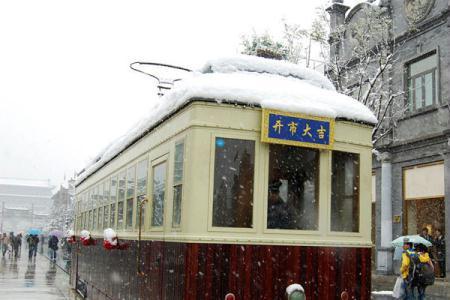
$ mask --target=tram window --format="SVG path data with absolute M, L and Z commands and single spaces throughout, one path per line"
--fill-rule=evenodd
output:
M 139 205 L 140 201 L 146 197 L 147 193 L 147 181 L 148 165 L 148 161 L 147 159 L 138 163 L 137 168 L 136 175 L 137 179 L 136 202 L 136 215 L 135 228 L 138 229 L 139 227 L 139 209 L 140 209 Z M 146 202 L 142 207 L 141 218 L 141 222 L 143 226 L 143 224 L 145 219 L 146 205 L 147 207 Z
M 332 155 L 332 182 L 331 205 L 331 230 L 339 232 L 359 232 L 359 158 L 359 154 L 334 151 Z
M 92 228 L 95 230 L 97 226 L 97 210 L 96 207 L 93 211 L 93 224 Z
M 103 228 L 103 207 L 99 207 L 98 210 L 98 227 L 97 227 L 99 230 Z
M 93 194 L 93 203 L 94 207 L 97 207 L 99 202 L 99 186 L 97 186 L 99 185 L 95 186 Z
M 163 226 L 164 222 L 164 204 L 165 196 L 166 174 L 166 162 L 160 164 L 153 167 L 153 187 L 152 216 L 152 220 L 151 225 L 156 227 Z
M 133 225 L 133 210 L 134 204 L 135 182 L 135 177 L 136 167 L 134 166 L 127 169 L 127 179 L 126 206 L 126 227 L 127 229 L 131 229 Z
M 115 227 L 115 217 L 116 209 L 116 205 L 117 204 L 113 203 L 111 204 L 110 205 L 110 227 L 113 228 Z
M 254 177 L 255 142 L 250 140 L 222 138 L 217 137 L 215 141 L 214 188 L 213 193 L 213 215 L 212 226 L 225 227 L 253 228 L 253 199 Z
M 91 229 L 92 229 L 92 222 L 93 224 L 92 220 L 93 222 L 92 215 L 93 211 L 91 209 L 89 212 L 89 219 L 88 228 Z
M 117 207 L 118 211 L 117 218 L 117 228 L 119 229 L 123 229 L 124 215 L 124 211 L 125 191 L 125 181 L 126 173 L 125 171 L 119 174 L 118 183 L 118 202 Z
M 109 217 L 109 204 L 105 206 L 104 207 L 104 212 L 103 225 L 103 229 L 104 229 L 108 228 L 109 224 L 108 225 Z
M 111 201 L 110 208 L 110 221 L 109 223 L 111 228 L 115 228 L 115 219 L 116 207 L 117 193 L 118 181 L 118 177 L 116 176 L 112 177 L 111 176 L 110 193 L 110 203 Z
M 115 203 L 117 199 L 117 183 L 118 179 L 117 176 L 111 178 L 111 183 L 110 188 L 111 186 L 110 193 L 110 201 L 113 203 Z
M 319 174 L 319 151 L 314 149 L 310 149 L 299 147 L 279 145 L 271 144 L 269 151 L 269 184 L 268 201 L 267 228 L 272 229 L 313 230 L 317 230 L 318 226 L 318 216 L 319 182 L 318 178 Z
M 182 190 L 183 174 L 184 152 L 184 142 L 179 142 L 181 143 L 176 144 L 175 148 L 174 171 L 174 176 L 173 180 L 174 184 L 173 189 L 173 206 L 172 223 L 172 227 L 176 228 L 180 226 L 181 220 L 181 212 Z
M 104 187 L 104 183 L 103 183 L 99 185 L 98 193 L 97 206 L 99 206 L 103 205 L 103 199 Z
M 103 199 L 103 203 L 105 204 L 109 204 L 110 198 L 110 182 L 111 181 L 107 180 L 104 182 Z

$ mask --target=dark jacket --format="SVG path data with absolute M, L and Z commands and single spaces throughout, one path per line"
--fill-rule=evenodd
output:
M 444 236 L 440 236 L 434 240 L 434 244 L 436 251 L 436 258 L 438 261 L 442 261 L 445 260 L 445 240 Z
M 54 250 L 57 250 L 58 248 L 58 238 L 55 236 L 51 236 L 48 242 L 48 247 Z

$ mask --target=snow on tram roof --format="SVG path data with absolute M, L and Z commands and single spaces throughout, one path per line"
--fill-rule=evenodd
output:
M 211 60 L 198 72 L 194 72 L 191 76 L 180 81 L 164 96 L 156 100 L 158 102 L 148 111 L 150 112 L 126 133 L 108 146 L 91 162 L 79 176 L 75 185 L 77 185 L 133 143 L 154 126 L 191 100 L 200 99 L 210 99 L 218 102 L 227 101 L 233 101 L 283 111 L 301 113 L 316 116 L 339 118 L 360 122 L 375 124 L 377 120 L 373 113 L 363 104 L 352 98 L 336 92 L 332 84 L 326 77 L 315 71 L 290 63 L 256 57 L 240 55 L 236 57 Z

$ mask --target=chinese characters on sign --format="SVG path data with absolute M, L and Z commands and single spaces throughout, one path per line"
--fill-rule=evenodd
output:
M 286 113 L 268 110 L 263 110 L 263 117 L 262 140 L 263 142 L 284 144 L 317 148 L 331 149 L 333 142 L 334 120 L 329 118 L 304 116 L 299 114 Z

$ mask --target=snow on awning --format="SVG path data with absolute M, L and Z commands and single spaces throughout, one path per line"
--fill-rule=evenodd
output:
M 147 116 L 142 119 L 124 135 L 104 149 L 85 169 L 78 177 L 76 185 L 80 184 L 83 180 L 121 152 L 165 118 L 190 101 L 197 99 L 210 99 L 218 102 L 227 101 L 236 102 L 289 112 L 301 113 L 309 115 L 344 119 L 372 124 L 376 124 L 377 120 L 373 113 L 363 104 L 352 98 L 336 92 L 330 81 L 326 77 L 315 71 L 293 64 L 286 62 L 242 55 L 237 57 L 227 58 L 210 61 L 198 72 L 179 82 L 164 96 L 156 100 L 155 105 L 149 109 Z

